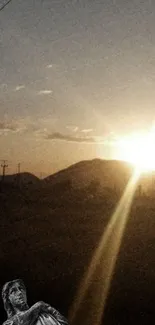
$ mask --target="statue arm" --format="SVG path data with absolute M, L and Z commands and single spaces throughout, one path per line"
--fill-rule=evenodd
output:
M 12 324 L 14 325 L 18 324 L 19 325 L 33 325 L 37 319 L 39 315 L 38 310 L 33 308 L 33 305 L 32 307 L 27 310 L 27 311 L 20 313 L 17 315 L 16 314 L 17 319 L 17 323 L 16 324 Z
M 36 317 L 35 318 L 34 313 L 32 313 L 28 310 L 29 311 L 23 312 L 21 313 L 17 315 L 17 314 L 6 321 L 1 325 L 33 325 L 34 321 L 35 323 Z
M 47 312 L 49 307 L 49 305 L 41 301 L 34 304 L 34 305 L 27 310 L 22 312 L 20 312 L 13 316 L 11 319 L 6 321 L 4 325 L 34 325 L 37 321 L 41 313 Z M 11 324 L 10 322 L 11 320 Z M 8 322 L 9 321 L 9 324 Z
M 42 304 L 45 304 L 41 302 L 39 302 L 35 304 L 27 310 L 19 313 L 14 316 L 17 320 L 17 322 L 13 324 L 4 324 L 7 325 L 32 325 L 37 321 L 42 309 Z
M 13 317 L 11 317 L 11 318 L 7 320 L 5 322 L 4 321 L 2 325 L 17 325 L 17 320 Z
M 27 310 L 23 312 L 20 312 L 16 314 L 12 317 L 11 318 L 6 320 L 2 325 L 33 325 L 37 320 L 41 311 L 41 303 L 37 303 L 32 306 L 32 307 Z
M 32 307 L 27 310 L 23 312 L 20 312 L 9 319 L 2 324 L 5 325 L 34 325 L 42 313 L 48 314 L 48 313 L 52 315 L 57 321 L 59 325 L 68 325 L 68 323 L 67 319 L 63 316 L 54 308 L 42 302 L 35 303 Z

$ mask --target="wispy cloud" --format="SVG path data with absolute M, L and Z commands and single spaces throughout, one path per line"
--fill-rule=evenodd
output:
M 49 69 L 53 67 L 53 65 L 52 64 L 48 64 L 47 67 Z
M 89 133 L 93 131 L 93 129 L 84 129 L 80 131 L 84 133 Z
M 50 115 L 49 116 L 36 119 L 35 118 L 34 116 L 20 117 L 16 119 L 10 119 L 9 116 L 5 115 L 4 117 L 0 119 L 0 135 L 6 135 L 10 133 L 29 134 L 39 137 L 39 136 L 43 139 L 48 132 L 52 129 L 50 128 L 54 126 L 57 120 L 57 119 Z
M 30 121 L 29 118 L 21 118 L 14 120 L 16 119 L 9 119 L 8 117 L 4 117 L 4 119 L 0 121 L 0 135 L 6 135 L 10 133 L 24 133 L 28 131 L 34 131 L 35 129 L 35 124 L 33 124 L 33 121 Z
M 57 132 L 53 132 L 55 133 L 48 134 L 46 137 L 46 139 L 53 140 L 61 140 L 69 142 L 86 143 L 95 143 L 97 142 L 95 138 L 96 137 L 87 137 L 73 136 L 64 134 Z
M 73 132 L 77 132 L 79 128 L 78 126 L 74 125 L 67 125 L 66 128 Z
M 96 135 L 88 136 L 87 132 L 82 133 L 84 134 L 76 133 L 78 127 L 72 125 L 72 131 L 75 133 L 70 134 L 62 133 L 58 131 L 50 132 L 51 127 L 55 127 L 57 120 L 51 116 L 47 118 L 41 118 L 35 121 L 34 117 L 28 116 L 29 117 L 20 118 L 16 120 L 11 120 L 7 117 L 0 121 L 0 136 L 11 134 L 30 134 L 36 137 L 37 141 L 42 141 L 43 139 L 47 140 L 56 141 L 60 141 L 85 144 L 101 144 L 107 146 L 117 146 L 117 137 L 113 134 L 109 134 L 106 136 L 101 135 L 101 136 Z
M 0 90 L 6 91 L 8 89 L 8 85 L 3 83 L 4 84 L 0 84 Z
M 117 142 L 117 139 L 114 137 L 109 137 L 109 135 L 105 136 L 95 136 L 95 135 L 90 137 L 85 134 L 84 136 L 77 135 L 77 136 L 66 134 L 65 134 L 58 132 L 54 132 L 50 134 L 47 132 L 45 133 L 44 134 L 44 138 L 48 140 L 59 140 L 68 142 L 85 143 L 96 144 L 100 144 L 108 146 L 115 146 Z
M 9 124 L 4 122 L 0 122 L 0 130 L 3 131 L 8 131 L 15 132 L 17 129 L 15 125 L 13 124 Z
M 53 93 L 53 91 L 51 90 L 44 89 L 46 90 L 42 90 L 38 91 L 38 95 L 48 95 Z
M 0 133 L 1 135 L 5 134 L 5 135 L 11 132 L 13 133 L 17 133 L 22 131 L 26 128 L 13 121 L 11 122 L 0 122 Z
M 25 88 L 25 85 L 17 85 L 15 89 L 15 91 L 18 91 Z
M 38 138 L 40 140 L 46 137 L 47 137 L 48 132 L 47 129 L 48 128 L 43 128 L 45 129 L 39 129 L 35 131 L 34 132 L 34 133 L 37 139 Z

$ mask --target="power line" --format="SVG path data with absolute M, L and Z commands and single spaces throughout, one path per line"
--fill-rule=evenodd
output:
M 1 11 L 13 0 L 8 0 L 7 2 L 3 4 L 0 8 L 0 12 Z

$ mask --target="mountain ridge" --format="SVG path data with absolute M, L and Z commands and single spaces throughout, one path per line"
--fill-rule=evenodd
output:
M 123 190 L 130 178 L 133 173 L 134 169 L 133 165 L 125 161 L 117 160 L 109 160 L 97 158 L 90 160 L 83 160 L 75 163 L 46 177 L 41 179 L 31 173 L 25 172 L 19 174 L 5 175 L 5 183 L 13 184 L 18 185 L 33 185 L 47 187 L 53 187 L 56 185 L 64 187 L 71 187 L 75 189 L 82 189 L 88 186 L 92 183 L 97 183 L 99 187 L 103 188 L 116 189 Z M 154 188 L 155 186 L 155 172 L 141 174 L 138 184 L 146 191 Z M 0 176 L 1 181 L 3 176 Z

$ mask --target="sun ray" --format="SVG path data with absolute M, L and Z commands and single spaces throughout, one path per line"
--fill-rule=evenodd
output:
M 77 294 L 74 301 L 73 305 L 70 310 L 69 320 L 70 324 L 74 325 L 83 324 L 88 325 L 92 324 L 99 325 L 103 314 L 108 293 L 114 269 L 122 238 L 124 232 L 134 193 L 135 193 L 137 183 L 139 176 L 139 172 L 135 171 L 130 180 L 118 205 L 115 211 L 110 220 L 108 225 L 94 254 L 88 270 L 85 275 L 82 281 Z

